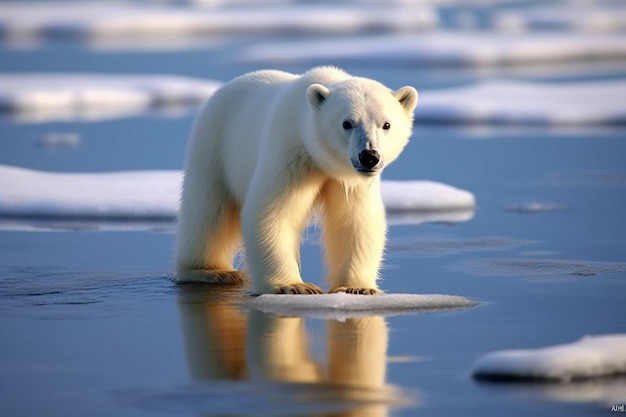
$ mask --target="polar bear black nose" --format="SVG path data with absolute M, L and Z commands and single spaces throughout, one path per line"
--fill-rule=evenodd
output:
M 360 164 L 367 169 L 371 169 L 375 167 L 379 163 L 380 159 L 379 153 L 375 150 L 363 150 L 358 156 Z

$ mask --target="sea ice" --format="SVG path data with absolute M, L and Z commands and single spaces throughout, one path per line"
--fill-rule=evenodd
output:
M 59 37 L 84 39 L 109 37 L 126 38 L 165 36 L 181 36 L 188 37 L 201 34 L 265 33 L 269 34 L 292 33 L 349 33 L 363 31 L 403 31 L 429 29 L 438 24 L 438 16 L 432 8 L 421 6 L 391 7 L 385 6 L 359 7 L 337 4 L 249 4 L 245 7 L 195 7 L 187 5 L 167 5 L 142 2 L 116 1 L 49 1 L 41 3 L 21 2 L 0 3 L 0 34 L 6 38 L 18 38 L 22 37 L 43 39 Z
M 616 375 L 626 373 L 626 334 L 609 334 L 607 335 L 587 336 L 575 342 L 536 349 L 498 351 L 485 354 L 474 363 L 473 375 L 477 378 L 508 380 L 522 379 L 533 379 L 556 380 L 566 382 L 573 380 Z
M 59 173 L 38 171 L 4 165 L 0 165 L 0 216 L 13 217 L 43 217 L 120 219 L 125 218 L 143 219 L 174 218 L 176 214 L 181 184 L 182 175 L 180 171 L 138 171 L 95 173 Z
M 623 98 L 626 94 L 626 81 L 614 81 L 547 83 L 508 81 L 490 81 L 467 86 L 420 92 L 420 102 L 414 115 L 418 122 L 442 123 L 548 125 L 588 125 L 621 124 L 626 122 L 626 108 L 623 104 Z
M 626 82 L 618 80 L 563 83 L 547 83 L 512 81 L 492 81 L 451 88 L 421 91 L 419 104 L 414 116 L 417 122 L 440 123 L 550 125 L 585 125 L 618 124 L 626 122 L 626 110 L 621 99 L 626 95 Z M 205 101 L 221 84 L 216 81 L 184 77 L 152 75 L 43 74 L 0 74 L 0 111 L 13 112 L 20 121 L 74 120 L 88 120 L 127 116 L 153 109 L 187 104 L 196 106 Z
M 475 197 L 471 192 L 463 190 L 444 184 L 432 181 L 420 180 L 422 181 L 383 181 L 382 196 L 388 211 L 400 212 L 405 211 L 436 211 L 441 210 L 446 207 L 459 210 L 472 209 L 475 207 Z M 408 193 L 411 189 L 415 190 L 415 193 Z
M 418 34 L 393 34 L 324 40 L 268 42 L 251 45 L 235 55 L 236 59 L 243 62 L 259 64 L 267 64 L 337 62 L 335 63 L 358 62 L 372 64 L 382 62 L 386 65 L 439 66 L 445 65 L 456 66 L 489 66 L 563 62 L 622 58 L 626 57 L 626 38 L 620 34 L 540 33 L 525 34 L 490 32 L 437 31 Z
M 95 173 L 59 173 L 38 171 L 0 164 L 0 216 L 9 217 L 120 219 L 174 219 L 177 213 L 182 177 L 182 171 L 138 171 Z M 387 209 L 393 212 L 413 213 L 423 211 L 429 212 L 440 211 L 445 216 L 448 212 L 458 210 L 473 210 L 474 198 L 471 193 L 447 185 L 425 181 L 382 181 L 383 199 Z
M 597 5 L 592 6 L 582 5 L 575 7 L 566 5 L 553 7 L 537 7 L 498 12 L 492 20 L 492 26 L 500 30 L 515 31 L 560 30 L 596 32 L 616 32 L 626 29 L 626 8 Z
M 153 108 L 193 104 L 197 105 L 207 99 L 219 86 L 219 82 L 178 76 L 158 75 L 103 74 L 39 73 L 5 73 L 0 75 L 0 110 L 16 114 L 18 119 L 27 121 L 68 120 L 90 120 L 131 115 Z
M 362 315 L 386 315 L 420 311 L 424 312 L 451 309 L 470 308 L 478 303 L 474 300 L 460 296 L 436 294 L 387 294 L 368 296 L 343 293 L 336 293 L 332 294 L 308 295 L 272 294 L 264 294 L 245 301 L 243 306 L 270 313 L 281 314 L 304 315 L 314 317 L 342 319 Z

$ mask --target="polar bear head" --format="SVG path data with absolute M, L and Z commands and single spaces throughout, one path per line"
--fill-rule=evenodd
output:
M 397 158 L 407 143 L 412 132 L 413 112 L 418 100 L 418 92 L 412 87 L 406 86 L 394 91 L 373 80 L 354 77 L 327 86 L 320 84 L 311 84 L 307 90 L 307 97 L 312 113 L 313 135 L 308 135 L 305 143 L 314 160 L 320 168 L 335 176 L 353 176 L 370 177 L 380 174 L 384 168 Z

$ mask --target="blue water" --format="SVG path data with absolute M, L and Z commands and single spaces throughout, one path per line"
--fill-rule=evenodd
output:
M 240 295 L 206 286 L 175 286 L 170 280 L 174 234 L 172 225 L 157 225 L 150 231 L 102 231 L 61 226 L 58 231 L 0 231 L 0 414 L 4 416 L 281 415 L 485 415 L 536 416 L 605 414 L 610 408 L 609 391 L 626 396 L 625 380 L 595 381 L 561 386 L 534 384 L 483 384 L 470 378 L 472 364 L 481 354 L 498 349 L 539 347 L 576 340 L 586 334 L 626 333 L 626 226 L 624 210 L 626 203 L 626 129 L 621 126 L 573 129 L 512 127 L 417 126 L 410 144 L 397 162 L 385 171 L 385 179 L 432 179 L 473 191 L 478 204 L 472 220 L 453 224 L 441 223 L 390 227 L 389 246 L 381 287 L 392 293 L 438 293 L 462 295 L 480 300 L 479 306 L 466 310 L 337 321 L 274 316 L 242 309 Z M 182 169 L 185 145 L 195 109 L 173 117 L 154 112 L 130 118 L 93 122 L 19 123 L 7 116 L 0 118 L 0 163 L 51 171 L 104 171 L 138 169 Z M 0 45 L 0 71 L 167 73 L 226 80 L 255 68 L 227 60 L 229 50 L 256 40 L 248 37 L 216 47 L 146 52 L 98 52 L 79 42 L 50 42 L 24 51 Z M 377 78 L 391 86 L 414 85 L 421 91 L 497 77 L 526 78 L 523 71 L 503 68 L 492 72 L 355 65 L 344 69 L 355 74 Z M 302 248 L 302 269 L 306 279 L 319 283 L 323 274 L 318 244 L 308 240 Z M 58 132 L 78 133 L 82 141 L 77 148 L 49 149 L 37 145 L 43 135 Z M 533 202 L 557 204 L 558 210 L 530 214 L 507 209 L 511 206 Z M 551 66 L 541 79 L 553 82 L 572 79 L 572 65 Z M 576 75 L 582 79 L 626 77 L 626 70 L 614 69 L 607 72 Z M 305 69 L 294 65 L 281 69 L 298 72 Z

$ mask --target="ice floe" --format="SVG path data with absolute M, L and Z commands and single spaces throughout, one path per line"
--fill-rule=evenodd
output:
M 173 219 L 176 215 L 182 177 L 181 171 L 138 171 L 95 173 L 63 173 L 45 172 L 0 165 L 0 216 L 25 217 L 101 218 L 111 219 L 134 218 L 138 219 L 169 218 Z
M 526 379 L 555 380 L 567 382 L 573 380 L 617 375 L 626 373 L 626 334 L 608 334 L 610 335 L 587 336 L 575 342 L 536 349 L 496 351 L 486 354 L 478 359 L 474 365 L 473 375 L 478 378 L 506 380 Z
M 102 119 L 132 115 L 152 109 L 185 105 L 197 105 L 206 100 L 221 84 L 215 81 L 167 75 L 94 74 L 48 73 L 5 73 L 0 75 L 0 110 L 14 115 L 18 120 L 27 121 L 72 120 L 87 120 Z
M 500 30 L 513 31 L 559 30 L 594 32 L 606 32 L 621 31 L 626 29 L 626 9 L 623 5 L 619 7 L 613 7 L 598 5 L 591 6 L 588 4 L 583 6 L 574 7 L 570 5 L 551 7 L 536 7 L 511 11 L 503 11 L 496 14 L 492 19 L 492 26 Z
M 577 82 L 549 83 L 496 80 L 459 87 L 422 91 L 415 115 L 416 122 L 436 123 L 547 125 L 577 125 L 626 124 L 626 109 L 622 99 L 626 94 L 626 81 L 620 80 Z M 217 81 L 175 76 L 149 75 L 61 74 L 34 73 L 30 74 L 0 74 L 0 111 L 8 112 L 20 121 L 31 122 L 58 120 L 91 120 L 133 116 L 152 109 L 171 109 L 186 105 L 197 106 L 208 98 L 221 84 Z
M 244 302 L 243 306 L 270 313 L 292 315 L 302 315 L 314 317 L 340 319 L 362 315 L 388 315 L 419 311 L 423 312 L 452 309 L 468 308 L 477 305 L 476 301 L 465 297 L 459 296 L 436 294 L 385 294 L 373 296 L 369 296 L 341 293 L 314 295 L 264 294 Z
M 626 37 L 619 34 L 538 33 L 524 34 L 496 33 L 492 32 L 437 31 L 420 34 L 398 34 L 337 39 L 303 41 L 267 42 L 251 45 L 234 56 L 240 61 L 257 64 L 312 63 L 331 62 L 339 64 L 357 62 L 370 65 L 455 66 L 490 66 L 626 58 Z
M 421 91 L 420 102 L 414 115 L 418 122 L 447 123 L 466 123 L 536 125 L 593 125 L 622 124 L 626 122 L 626 108 L 622 99 L 626 94 L 626 80 L 611 81 L 552 83 L 505 81 L 492 81 L 448 89 Z
M 117 219 L 147 220 L 172 219 L 176 217 L 183 174 L 177 170 L 112 172 L 100 173 L 59 173 L 38 171 L 0 164 L 0 217 L 21 218 L 92 219 L 112 220 Z M 460 220 L 466 216 L 465 211 L 473 211 L 474 198 L 472 193 L 449 186 L 428 181 L 383 181 L 383 199 L 388 210 L 406 213 L 405 222 L 437 221 L 436 210 L 449 222 L 455 218 L 448 212 L 461 211 Z M 419 216 L 421 210 L 425 212 L 426 220 Z M 13 221 L 13 227 L 18 227 Z
M 82 39 L 112 37 L 190 36 L 206 34 L 266 33 L 271 34 L 346 33 L 376 31 L 401 31 L 427 29 L 438 24 L 438 17 L 432 8 L 420 6 L 394 7 L 383 6 L 359 7 L 337 4 L 260 4 L 249 4 L 245 7 L 226 7 L 212 8 L 124 1 L 49 1 L 40 3 L 20 2 L 0 3 L 0 33 L 5 38 L 53 38 L 57 37 Z
M 422 181 L 385 181 L 382 190 L 383 199 L 388 210 L 396 212 L 409 211 L 436 211 L 446 207 L 463 210 L 464 209 L 471 209 L 475 207 L 475 197 L 471 192 L 463 190 L 444 184 L 432 181 L 420 180 Z M 412 189 L 420 192 L 410 195 L 407 191 Z

